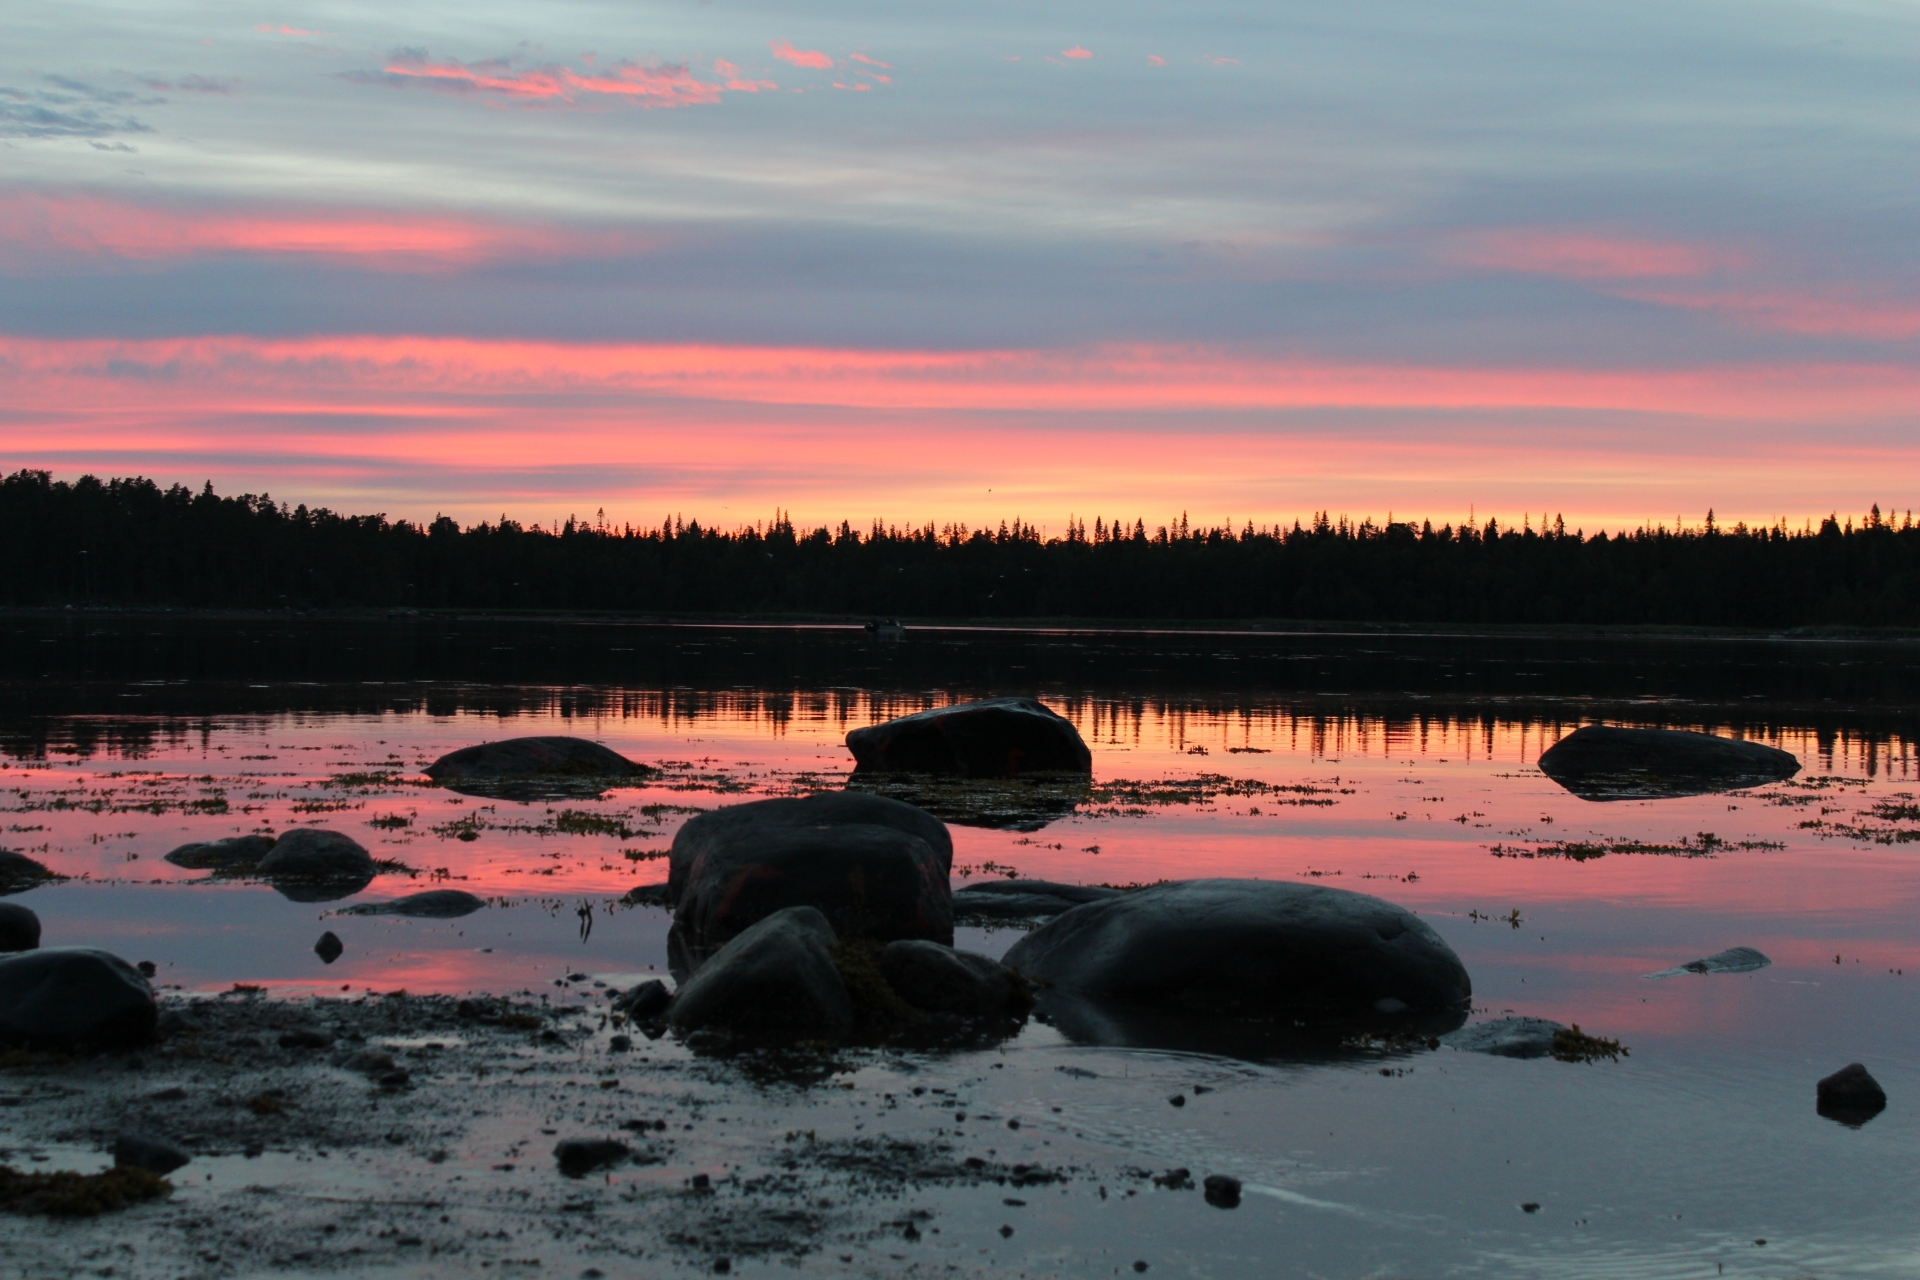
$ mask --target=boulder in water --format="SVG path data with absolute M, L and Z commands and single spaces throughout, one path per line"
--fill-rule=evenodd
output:
M 1091 753 L 1071 722 L 1033 698 L 1009 697 L 956 704 L 895 719 L 849 732 L 846 741 L 859 771 L 954 774 L 971 777 L 1005 777 L 1048 772 L 1086 774 L 1092 771 Z
M 890 827 L 925 841 L 940 859 L 943 874 L 950 873 L 953 853 L 951 837 L 942 821 L 909 804 L 890 798 L 855 792 L 820 792 L 798 797 L 784 797 L 727 806 L 696 815 L 682 826 L 671 845 L 669 857 L 668 906 L 678 899 L 693 863 L 709 850 L 731 844 L 741 829 L 774 827 L 813 828 L 847 824 Z
M 0 849 L 0 896 L 23 892 L 44 883 L 66 879 L 36 860 L 12 850 Z
M 1816 1083 L 1816 1107 L 1818 1114 L 1854 1128 L 1859 1128 L 1886 1108 L 1887 1100 L 1884 1090 L 1861 1063 L 1852 1063 Z
M 614 1164 L 627 1158 L 632 1152 L 626 1144 L 611 1139 L 567 1139 L 557 1144 L 554 1151 L 561 1173 L 568 1178 L 579 1178 L 594 1170 Z
M 846 1033 L 854 1016 L 848 991 L 830 951 L 838 938 L 824 915 L 812 906 L 798 906 L 774 912 L 728 942 L 682 986 L 671 1007 L 670 1021 L 681 1032 L 709 1030 L 730 1032 L 744 1038 L 830 1039 Z
M 1662 979 L 1689 974 L 1738 973 L 1757 971 L 1770 965 L 1770 958 L 1753 948 L 1741 946 L 1731 948 L 1707 957 L 1688 962 L 1681 966 L 1643 975 L 1650 979 Z
M 87 948 L 53 948 L 0 956 L 0 1042 L 55 1048 L 110 1048 L 145 1043 L 153 1038 L 158 1018 L 154 995 L 145 977 L 129 963 L 103 950 Z
M 1507 1017 L 1465 1027 L 1440 1037 L 1443 1044 L 1460 1051 L 1523 1059 L 1531 1059 L 1552 1056 L 1555 1048 L 1555 1035 L 1568 1030 L 1563 1024 L 1544 1019 L 1531 1017 Z
M 467 891 L 444 889 L 421 892 L 383 903 L 361 904 L 341 909 L 341 914 L 368 915 L 393 915 L 420 918 L 441 919 L 460 918 L 485 908 L 485 900 Z
M 1753 786 L 1792 777 L 1801 769 L 1793 754 L 1758 743 L 1683 730 L 1587 725 L 1573 731 L 1541 755 L 1538 764 L 1543 773 L 1575 795 L 1593 801 L 1687 796 Z
M 303 902 L 327 901 L 352 895 L 371 883 L 376 869 L 372 858 L 362 846 L 344 834 L 323 829 L 302 827 L 283 833 L 256 868 L 256 874 L 272 882 L 286 897 Z
M 479 744 L 447 753 L 424 770 L 432 780 L 462 793 L 525 799 L 597 794 L 611 784 L 645 777 L 657 772 L 590 740 L 566 736 L 531 736 Z
M 1008 968 L 989 958 L 925 940 L 898 940 L 890 943 L 879 952 L 878 966 L 889 987 L 908 1004 L 921 1011 L 975 1018 L 990 1018 L 1018 1010 L 1015 1005 L 1031 1003 L 1023 1000 L 1025 986 Z
M 0 954 L 36 950 L 39 946 L 41 935 L 41 925 L 36 913 L 20 904 L 0 902 Z
M 1317 1022 L 1366 1021 L 1444 1013 L 1457 1021 L 1472 995 L 1469 977 L 1458 957 L 1429 926 L 1401 907 L 1367 895 L 1325 887 L 1252 880 L 1209 879 L 1163 884 L 1076 906 L 1015 943 L 1003 961 L 1029 979 L 1075 997 L 1111 1001 L 1192 1017 Z
M 210 870 L 218 873 L 239 874 L 251 873 L 275 845 L 274 837 L 267 835 L 248 835 L 184 844 L 165 855 L 165 861 L 192 870 Z
M 163 1139 L 139 1133 L 123 1133 L 116 1138 L 112 1151 L 115 1167 L 133 1167 L 163 1176 L 189 1163 L 193 1157 L 176 1145 Z

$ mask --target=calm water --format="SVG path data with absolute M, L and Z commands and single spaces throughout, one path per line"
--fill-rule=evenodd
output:
M 97 944 L 158 966 L 162 984 L 183 989 L 530 991 L 577 1003 L 665 964 L 666 912 L 619 905 L 628 888 L 665 879 L 664 851 L 687 814 L 730 802 L 844 784 L 849 728 L 983 693 L 1037 693 L 1074 721 L 1094 750 L 1095 791 L 1076 811 L 1031 832 L 956 826 L 956 882 L 1002 875 L 1119 884 L 1208 875 L 1303 879 L 1379 895 L 1418 911 L 1456 948 L 1472 974 L 1478 1012 L 1552 1017 L 1625 1042 L 1630 1058 L 1588 1066 L 1423 1054 L 1389 1079 L 1370 1068 L 1238 1064 L 1135 1051 L 1073 1050 L 1116 1077 L 1215 1072 L 1238 1114 L 1170 1113 L 1151 1096 L 1111 1093 L 1078 1120 L 1147 1158 L 1239 1168 L 1268 1193 L 1170 1245 L 1192 1274 L 1235 1275 L 1284 1255 L 1298 1274 L 1822 1275 L 1920 1271 L 1911 1156 L 1920 1128 L 1920 776 L 1914 748 L 1920 653 L 1906 646 L 1776 641 L 1579 641 L 1400 636 L 1141 636 L 928 632 L 886 645 L 849 631 L 374 621 L 355 627 L 252 620 L 219 624 L 88 617 L 14 620 L 0 637 L 7 678 L 0 778 L 5 843 L 73 878 L 18 897 L 42 915 L 49 943 Z M 1584 718 L 1705 728 L 1757 738 L 1797 754 L 1804 770 L 1791 782 L 1721 796 L 1598 804 L 1571 797 L 1534 767 L 1542 749 Z M 352 903 L 450 885 L 488 897 L 489 909 L 456 922 L 361 916 L 169 866 L 161 856 L 180 843 L 304 823 L 344 830 L 396 865 Z M 459 745 L 534 732 L 586 735 L 664 771 L 651 785 L 553 805 L 474 800 L 422 784 L 419 767 Z M 1814 1115 L 1813 1081 L 1851 1061 L 1865 1061 L 1893 1101 L 1859 1131 Z M 1643 976 L 1737 944 L 1759 948 L 1775 963 L 1754 974 L 1651 980 Z M 1037 1024 L 1008 1049 L 1037 1106 L 1067 1045 Z M 1073 1249 L 1089 1225 L 1062 1218 L 1021 1265 Z M 962 929 L 961 945 L 998 955 L 1018 934 Z M 347 945 L 331 967 L 310 949 L 324 929 Z

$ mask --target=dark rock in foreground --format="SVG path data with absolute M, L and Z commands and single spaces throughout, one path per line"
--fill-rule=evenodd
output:
M 275 837 L 263 835 L 247 835 L 181 845 L 165 855 L 165 861 L 192 870 L 209 870 L 222 873 L 251 873 L 275 845 Z
M 1745 947 L 1733 947 L 1713 955 L 1692 961 L 1680 966 L 1644 975 L 1651 979 L 1661 979 L 1687 974 L 1740 973 L 1756 971 L 1771 965 L 1771 959 L 1756 949 Z
M 11 903 L 0 903 L 0 954 L 36 950 L 39 946 L 42 931 L 39 919 L 33 911 L 22 905 Z
M 304 826 L 282 834 L 254 871 L 271 882 L 287 897 L 302 902 L 330 901 L 362 890 L 373 880 L 376 865 L 363 846 L 342 833 Z
M 890 942 L 879 954 L 878 967 L 894 993 L 918 1010 L 974 1018 L 996 1018 L 1024 1004 L 1024 986 L 1008 968 L 989 958 L 920 939 Z
M 189 1163 L 193 1156 L 174 1144 L 152 1136 L 134 1133 L 123 1133 L 116 1138 L 112 1151 L 115 1167 L 133 1167 L 163 1176 Z
M 0 849 L 0 896 L 23 892 L 44 883 L 65 879 L 36 860 L 12 850 Z
M 314 946 L 314 951 L 325 964 L 331 965 L 345 950 L 344 945 L 337 935 L 330 931 L 323 933 Z
M 1460 1051 L 1523 1059 L 1530 1059 L 1553 1056 L 1556 1035 L 1568 1030 L 1563 1024 L 1535 1017 L 1508 1017 L 1465 1027 L 1441 1037 L 1443 1044 Z
M 341 914 L 370 915 L 394 915 L 419 918 L 446 919 L 463 917 L 485 908 L 486 900 L 465 891 L 445 889 L 425 891 L 383 903 L 361 904 L 341 909 Z
M 1686 796 L 1753 786 L 1792 777 L 1801 769 L 1798 759 L 1789 753 L 1761 744 L 1690 731 L 1588 725 L 1573 731 L 1540 756 L 1538 764 L 1544 774 L 1579 797 L 1595 801 Z
M 561 1173 L 566 1177 L 577 1178 L 597 1169 L 617 1163 L 630 1155 L 630 1148 L 624 1143 L 607 1139 L 594 1140 L 570 1139 L 559 1142 L 554 1149 Z
M 1215 1174 L 1206 1176 L 1203 1183 L 1204 1197 L 1207 1203 L 1218 1208 L 1227 1209 L 1238 1207 L 1241 1201 L 1242 1183 L 1239 1179 L 1226 1175 Z
M 1011 697 L 955 704 L 851 731 L 845 739 L 860 771 L 954 774 L 972 777 L 1007 777 L 1046 772 L 1091 773 L 1091 753 L 1071 722 L 1033 698 Z
M 670 1022 L 679 1031 L 720 1030 L 750 1038 L 829 1039 L 842 1035 L 852 1026 L 853 1014 L 849 995 L 830 951 L 837 939 L 825 916 L 814 907 L 790 907 L 767 916 L 725 945 L 682 986 L 671 1007 Z
M 88 948 L 53 948 L 0 957 L 0 1042 L 55 1048 L 105 1048 L 141 1044 L 153 1039 L 157 1018 L 154 995 L 146 979 L 133 966 L 106 951 Z
M 956 918 L 1023 919 L 1057 915 L 1082 904 L 1120 896 L 1121 890 L 1097 886 L 1073 885 L 1042 881 L 1008 880 L 969 885 L 953 894 L 953 910 Z
M 474 745 L 451 752 L 427 767 L 425 773 L 433 780 L 460 792 L 520 799 L 596 793 L 610 783 L 645 777 L 657 772 L 590 740 L 564 736 L 530 736 Z
M 1817 1082 L 1817 1114 L 1854 1128 L 1862 1126 L 1886 1108 L 1887 1100 L 1884 1091 L 1861 1063 L 1853 1063 Z
M 788 907 L 807 906 L 820 909 L 838 934 L 887 941 L 906 937 L 951 941 L 950 841 L 938 820 L 893 800 L 842 793 L 826 793 L 801 800 L 762 801 L 717 810 L 690 821 L 676 838 L 671 853 L 675 902 L 674 949 L 694 963 L 761 919 Z M 863 815 L 883 821 L 858 821 Z
M 673 995 L 662 981 L 654 979 L 640 984 L 616 998 L 612 1003 L 613 1010 L 626 1016 L 636 1022 L 648 1022 L 658 1020 L 664 1016 L 673 999 Z
M 1329 888 L 1268 881 L 1209 879 L 1159 885 L 1075 907 L 1017 942 L 1004 961 L 1027 978 L 1072 995 L 1120 1001 L 1196 1017 L 1301 1021 L 1392 1018 L 1405 1014 L 1464 1011 L 1471 994 L 1470 980 L 1458 957 L 1431 928 L 1403 908 L 1370 896 Z

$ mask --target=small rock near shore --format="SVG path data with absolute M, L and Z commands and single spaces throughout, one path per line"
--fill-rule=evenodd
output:
M 344 834 L 319 828 L 301 827 L 283 834 L 255 869 L 263 878 L 318 882 L 370 881 L 375 869 L 373 860 L 364 847 Z
M 115 1167 L 133 1167 L 163 1176 L 189 1163 L 193 1157 L 181 1148 L 163 1139 L 138 1133 L 123 1133 L 116 1138 L 112 1151 Z
M 0 952 L 9 953 L 29 951 L 38 949 L 42 932 L 39 918 L 31 909 L 18 904 L 0 902 Z
M 1672 968 L 1645 975 L 1649 979 L 1661 979 L 1687 974 L 1740 973 L 1756 971 L 1771 965 L 1771 959 L 1754 948 L 1738 946 Z
M 32 858 L 12 850 L 0 849 L 0 895 L 19 893 L 49 881 L 64 879 L 43 864 Z
M 610 1139 L 568 1139 L 560 1142 L 554 1149 L 561 1173 L 570 1178 L 581 1177 L 595 1170 L 621 1161 L 630 1154 L 630 1149 L 626 1144 Z
M 662 980 L 654 979 L 640 984 L 615 999 L 612 1004 L 613 1011 L 624 1014 L 635 1022 L 644 1022 L 656 1020 L 664 1016 L 674 997 Z
M 857 729 L 847 734 L 846 743 L 861 771 L 949 774 L 973 777 L 1007 777 L 1046 772 L 1091 773 L 1092 755 L 1073 724 L 1034 698 L 1007 697 L 951 705 Z
M 1852 1063 L 1818 1082 L 1816 1088 L 1816 1107 L 1818 1114 L 1855 1128 L 1865 1123 L 1887 1107 L 1887 1098 L 1883 1089 L 1862 1064 Z
M 683 985 L 673 1003 L 670 1020 L 678 1031 L 723 1030 L 746 1036 L 794 1039 L 825 1039 L 843 1034 L 853 1025 L 851 999 L 830 952 L 837 938 L 825 916 L 815 907 L 789 907 L 769 915 L 727 943 Z
M 0 1041 L 56 1048 L 107 1048 L 141 1044 L 153 1039 L 157 1020 L 156 1000 L 146 979 L 130 964 L 106 951 L 88 948 L 53 948 L 0 956 Z
M 509 780 L 554 775 L 580 777 L 635 777 L 655 772 L 600 744 L 584 739 L 558 735 L 521 737 L 469 746 L 444 755 L 426 768 L 424 773 L 436 782 Z
M 344 953 L 344 945 L 337 935 L 330 931 L 323 933 L 313 948 L 314 952 L 326 964 L 330 965 Z
M 383 903 L 360 904 L 342 909 L 341 914 L 370 915 L 394 915 L 417 918 L 442 919 L 460 918 L 483 909 L 486 904 L 484 899 L 463 890 L 444 889 L 421 892 Z
M 1241 1201 L 1242 1181 L 1229 1175 L 1213 1174 L 1207 1176 L 1203 1181 L 1204 1198 L 1208 1204 L 1224 1209 L 1237 1208 Z
M 275 838 L 269 835 L 247 835 L 181 845 L 165 855 L 166 862 L 189 869 L 231 873 L 252 872 L 274 846 Z

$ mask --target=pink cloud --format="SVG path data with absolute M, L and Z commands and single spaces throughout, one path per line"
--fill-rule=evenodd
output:
M 386 269 L 441 270 L 500 260 L 638 252 L 649 246 L 636 237 L 461 218 L 397 214 L 324 207 L 192 208 L 162 204 L 138 204 L 88 196 L 0 195 L 0 266 L 33 265 L 54 256 L 141 261 L 158 261 L 240 255 L 358 261 Z
M 1217 66 L 1240 65 L 1240 60 L 1228 57 L 1214 57 L 1210 59 L 1211 65 Z
M 1834 335 L 1885 341 L 1900 341 L 1920 337 L 1920 308 L 1910 303 L 1838 293 L 1813 294 L 1784 291 L 1706 291 L 1624 289 L 1611 291 L 1613 295 L 1669 307 L 1717 313 L 1751 328 L 1814 335 Z
M 334 34 L 322 31 L 301 29 L 285 25 L 267 24 L 255 25 L 254 30 L 264 33 L 301 37 L 322 37 Z
M 891 65 L 871 58 L 863 54 L 856 52 L 848 54 L 849 60 L 891 71 Z
M 873 85 L 856 83 L 850 84 L 835 82 L 832 87 L 838 90 L 857 92 L 868 92 L 872 90 Z
M 1460 264 L 1496 270 L 1584 280 L 1696 277 L 1718 270 L 1739 268 L 1745 264 L 1744 256 L 1726 249 L 1671 241 L 1661 241 L 1576 230 L 1526 228 L 1485 232 L 1468 238 L 1448 251 L 1446 256 Z
M 769 80 L 754 80 L 740 77 L 738 66 L 728 61 L 717 58 L 713 64 L 716 73 L 725 78 L 724 88 L 731 90 L 745 92 L 755 92 L 777 89 L 777 84 Z
M 1158 55 L 1148 55 L 1147 59 L 1147 64 L 1151 66 L 1158 67 L 1167 65 L 1165 58 Z
M 726 90 L 771 87 L 770 82 L 715 84 L 696 79 L 685 64 L 643 64 L 627 60 L 583 74 L 563 64 L 517 69 L 507 60 L 496 59 L 468 64 L 453 60 L 436 62 L 419 53 L 398 56 L 382 70 L 390 83 L 414 83 L 444 91 L 494 95 L 531 104 L 566 105 L 617 102 L 643 107 L 673 107 L 716 103 Z
M 834 65 L 833 59 L 823 52 L 796 49 L 790 40 L 782 40 L 768 43 L 774 57 L 797 67 L 815 69 L 831 69 Z
M 1062 56 L 1068 59 L 1075 60 L 1091 59 L 1095 55 L 1090 51 L 1078 45 L 1062 51 Z

